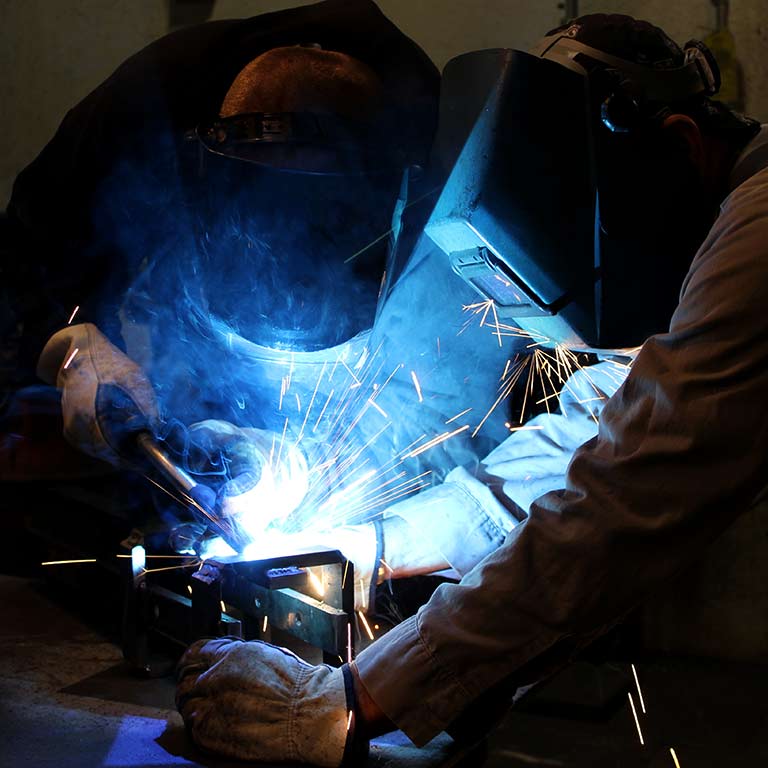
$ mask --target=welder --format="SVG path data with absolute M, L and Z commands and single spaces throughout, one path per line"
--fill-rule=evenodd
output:
M 12 242 L 3 259 L 4 288 L 9 292 L 12 330 L 21 325 L 15 386 L 35 382 L 36 360 L 49 335 L 68 324 L 93 321 L 107 337 L 127 348 L 153 374 L 162 375 L 172 310 L 155 320 L 164 303 L 187 319 L 186 337 L 212 337 L 211 317 L 228 326 L 231 336 L 298 350 L 335 346 L 369 326 L 384 265 L 386 238 L 404 167 L 423 160 L 434 128 L 438 77 L 427 57 L 371 4 L 334 1 L 241 21 L 211 23 L 170 34 L 130 59 L 70 113 L 43 152 L 16 180 L 4 230 Z M 183 405 L 197 399 L 197 414 L 235 420 L 239 407 L 201 409 L 192 380 L 182 390 L 178 374 L 153 383 L 178 420 L 186 420 Z M 352 301 L 336 303 L 334 321 L 315 315 L 315 294 L 323 291 L 325 315 L 330 313 L 329 285 Z M 164 322 L 163 343 L 142 344 L 134 337 L 145 329 L 154 334 Z M 241 312 L 245 294 L 256 292 L 253 285 L 263 287 Z M 348 267 L 337 262 L 362 250 Z M 191 342 L 182 352 L 195 361 Z M 365 249 L 376 236 L 380 247 Z
M 349 444 L 366 448 L 359 464 L 380 465 L 405 452 L 421 434 L 438 435 L 448 419 L 474 405 L 483 414 L 511 349 L 497 346 L 486 329 L 468 328 L 461 308 L 475 295 L 434 247 L 409 255 L 423 225 L 423 209 L 434 202 L 428 152 L 436 120 L 438 77 L 428 58 L 370 3 L 333 1 L 240 22 L 219 22 L 176 32 L 138 53 L 69 114 L 51 143 L 17 179 L 8 214 L 18 246 L 3 263 L 19 335 L 17 386 L 31 384 L 37 374 L 60 387 L 65 434 L 70 442 L 100 461 L 137 466 L 134 435 L 145 430 L 177 449 L 185 468 L 215 487 L 224 517 L 255 518 L 265 525 L 286 515 L 295 504 L 265 502 L 265 484 L 253 485 L 254 471 L 279 441 L 291 444 L 308 415 L 307 402 L 329 400 L 343 374 L 351 391 L 364 371 L 373 370 L 361 408 L 344 416 L 355 425 Z M 506 434 L 500 409 L 470 441 L 468 431 L 431 452 L 409 459 L 414 475 L 441 479 L 449 469 L 475 461 Z M 353 526 L 313 536 L 317 544 L 332 540 L 360 565 L 358 604 L 365 605 L 380 571 L 382 526 Z M 414 539 L 402 520 L 387 522 L 395 574 L 432 571 L 444 557 L 432 546 L 398 566 L 395 539 Z M 24 479 L 24 456 L 32 456 L 37 476 L 46 470 L 25 441 L 9 440 L 3 466 Z M 26 389 L 16 401 L 50 402 L 58 412 L 58 393 Z M 418 304 L 427 308 L 430 322 L 414 328 L 407 317 Z M 325 435 L 312 418 L 313 440 L 322 453 Z M 418 402 L 411 380 L 421 374 L 424 403 Z M 247 509 L 251 500 L 272 516 L 266 520 Z M 451 302 L 432 302 L 441 291 Z M 48 466 L 63 464 L 47 453 Z M 389 412 L 391 425 L 376 419 Z M 389 427 L 378 446 L 373 439 Z
M 509 52 L 490 56 L 500 84 L 478 111 L 479 151 L 469 137 L 462 154 L 475 160 L 517 157 L 520 162 L 485 184 L 481 166 L 475 166 L 485 197 L 469 182 L 468 195 L 476 204 L 462 207 L 460 195 L 440 201 L 427 228 L 456 269 L 532 330 L 547 328 L 549 338 L 605 350 L 606 362 L 579 375 L 595 380 L 593 403 L 578 390 L 583 412 L 573 436 L 563 414 L 540 418 L 540 430 L 513 435 L 486 459 L 485 472 L 465 476 L 404 503 L 415 506 L 442 492 L 441 505 L 489 520 L 523 509 L 525 519 L 456 584 L 441 584 L 427 604 L 340 669 L 308 665 L 285 650 L 262 643 L 221 639 L 195 644 L 181 661 L 177 703 L 193 738 L 201 747 L 247 759 L 337 766 L 364 751 L 368 737 L 396 727 L 421 746 L 445 729 L 460 738 L 476 735 L 514 694 L 560 667 L 639 602 L 644 595 L 685 566 L 739 515 L 763 498 L 768 470 L 768 259 L 768 129 L 717 104 L 718 66 L 704 46 L 693 41 L 681 49 L 657 27 L 625 16 L 585 16 L 551 32 L 531 53 Z M 635 359 L 621 383 L 607 366 L 626 367 L 628 356 Z M 569 275 L 569 259 L 583 259 L 590 269 Z M 662 318 L 653 318 L 677 292 L 680 302 Z M 529 218 L 504 220 L 502 203 Z M 571 291 L 555 295 L 549 288 L 567 283 Z M 541 112 L 516 109 L 517 99 Z M 599 423 L 592 432 L 584 426 L 593 415 Z M 545 208 L 525 209 L 531 197 Z M 560 112 L 561 122 L 540 124 Z

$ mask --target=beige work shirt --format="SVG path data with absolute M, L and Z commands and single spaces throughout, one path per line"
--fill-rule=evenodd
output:
M 690 562 L 738 516 L 761 496 L 768 480 L 768 167 L 765 130 L 753 143 L 758 150 L 738 163 L 733 176 L 739 184 L 723 203 L 720 214 L 693 261 L 668 332 L 646 340 L 627 379 L 601 410 L 598 435 L 577 449 L 568 468 L 564 489 L 548 492 L 532 503 L 526 520 L 511 530 L 502 545 L 465 574 L 459 584 L 443 584 L 420 611 L 361 653 L 356 661 L 363 684 L 384 713 L 419 746 L 452 724 L 480 695 L 507 679 L 521 687 L 569 659 L 573 653 L 620 618 L 652 590 Z

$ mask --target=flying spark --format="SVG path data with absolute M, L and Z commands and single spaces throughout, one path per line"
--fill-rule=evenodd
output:
M 74 358 L 79 351 L 79 348 L 75 348 L 65 363 L 63 367 L 64 370 L 68 369 Z
M 628 692 L 629 701 L 632 711 L 637 729 L 639 738 L 641 745 L 644 745 L 644 741 L 640 725 L 635 706 L 631 693 L 632 692 Z
M 327 363 L 324 362 L 320 375 L 319 375 L 311 398 L 298 436 L 295 442 L 298 444 L 303 436 L 307 421 L 312 410 L 318 390 L 326 369 Z
M 72 322 L 75 316 L 79 310 L 80 308 L 78 304 L 74 309 L 67 323 L 67 325 L 71 325 Z
M 189 559 L 191 555 L 145 555 L 145 558 L 150 559 Z M 117 554 L 116 557 L 119 558 L 129 559 L 133 556 L 129 554 Z
M 363 612 L 358 610 L 358 614 L 362 622 L 368 636 L 371 641 L 375 640 L 373 633 L 369 624 Z
M 374 401 L 372 397 L 368 399 L 368 403 L 376 409 L 380 414 L 386 418 L 388 418 L 388 416 L 384 410 Z
M 344 260 L 344 263 L 349 263 L 367 250 L 383 240 L 396 230 L 396 227 L 391 227 L 385 231 L 360 249 Z M 402 211 L 420 202 L 435 193 L 441 187 L 434 187 L 418 197 L 403 205 L 403 201 L 398 203 L 398 208 L 402 207 Z
M 50 561 L 42 562 L 40 566 L 62 565 L 69 564 L 92 563 L 97 562 L 97 559 L 93 558 L 91 559 L 76 559 L 70 560 Z
M 420 403 L 423 402 L 422 390 L 416 374 L 414 371 L 411 371 L 411 377 Z
M 157 568 L 146 569 L 142 569 L 145 574 L 162 572 L 167 571 L 188 568 L 197 567 L 203 563 L 197 560 L 193 563 Z
M 681 768 L 680 764 L 679 762 L 675 751 L 674 748 L 670 748 L 670 752 L 674 762 L 676 768 Z
M 417 456 L 433 447 L 442 443 L 454 436 L 469 429 L 469 425 L 465 425 L 451 432 L 442 433 L 442 434 L 434 438 L 405 456 L 408 458 L 414 458 Z
M 324 406 L 313 429 L 313 434 L 317 429 L 324 416 L 328 406 L 334 394 L 335 390 L 331 389 Z
M 445 423 L 446 425 L 452 423 L 457 420 L 462 416 L 472 411 L 471 407 L 462 411 L 449 419 Z
M 643 714 L 646 714 L 646 710 L 642 693 L 636 669 L 634 664 L 631 664 L 631 666 L 639 698 L 639 700 Z

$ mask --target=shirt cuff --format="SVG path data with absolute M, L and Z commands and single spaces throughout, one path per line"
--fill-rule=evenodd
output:
M 473 698 L 452 674 L 439 665 L 420 632 L 418 615 L 401 623 L 360 653 L 355 661 L 361 682 L 373 700 L 387 717 L 418 747 L 423 746 L 449 726 L 456 716 Z

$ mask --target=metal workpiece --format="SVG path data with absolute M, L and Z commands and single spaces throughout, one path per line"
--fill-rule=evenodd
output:
M 290 645 L 291 638 L 322 652 L 323 660 L 336 665 L 353 658 L 357 636 L 354 606 L 354 565 L 337 550 L 325 551 L 246 562 L 241 555 L 196 563 L 193 556 L 178 567 L 147 569 L 144 542 L 138 531 L 123 543 L 124 556 L 120 561 L 125 596 L 122 634 L 124 656 L 134 669 L 143 675 L 165 674 L 173 664 L 168 660 L 199 638 L 229 636 L 246 640 L 263 639 Z
M 258 627 L 258 636 L 265 634 L 267 627 L 281 630 L 322 651 L 333 661 L 352 659 L 354 652 L 354 565 L 338 551 L 334 550 L 254 561 L 243 561 L 235 557 L 206 562 L 192 577 L 192 610 L 196 630 L 201 630 L 201 636 L 222 633 L 215 631 L 222 605 L 231 607 L 242 614 L 245 627 Z M 251 632 L 246 632 L 246 639 L 250 639 Z
M 122 543 L 123 553 L 129 556 L 117 559 L 124 588 L 122 623 L 122 648 L 124 657 L 133 668 L 143 673 L 150 673 L 150 664 L 148 656 L 149 641 L 148 632 L 151 624 L 150 603 L 147 593 L 147 587 L 144 560 L 145 553 L 142 539 L 138 540 L 138 535 L 135 531 Z
M 189 641 L 188 622 L 190 601 L 166 588 L 150 582 L 151 573 L 146 570 L 146 552 L 140 531 L 134 530 L 122 544 L 122 555 L 118 560 L 123 585 L 122 648 L 124 658 L 136 672 L 146 677 L 161 677 L 170 673 L 174 666 L 173 653 L 168 654 L 168 647 L 182 649 Z

